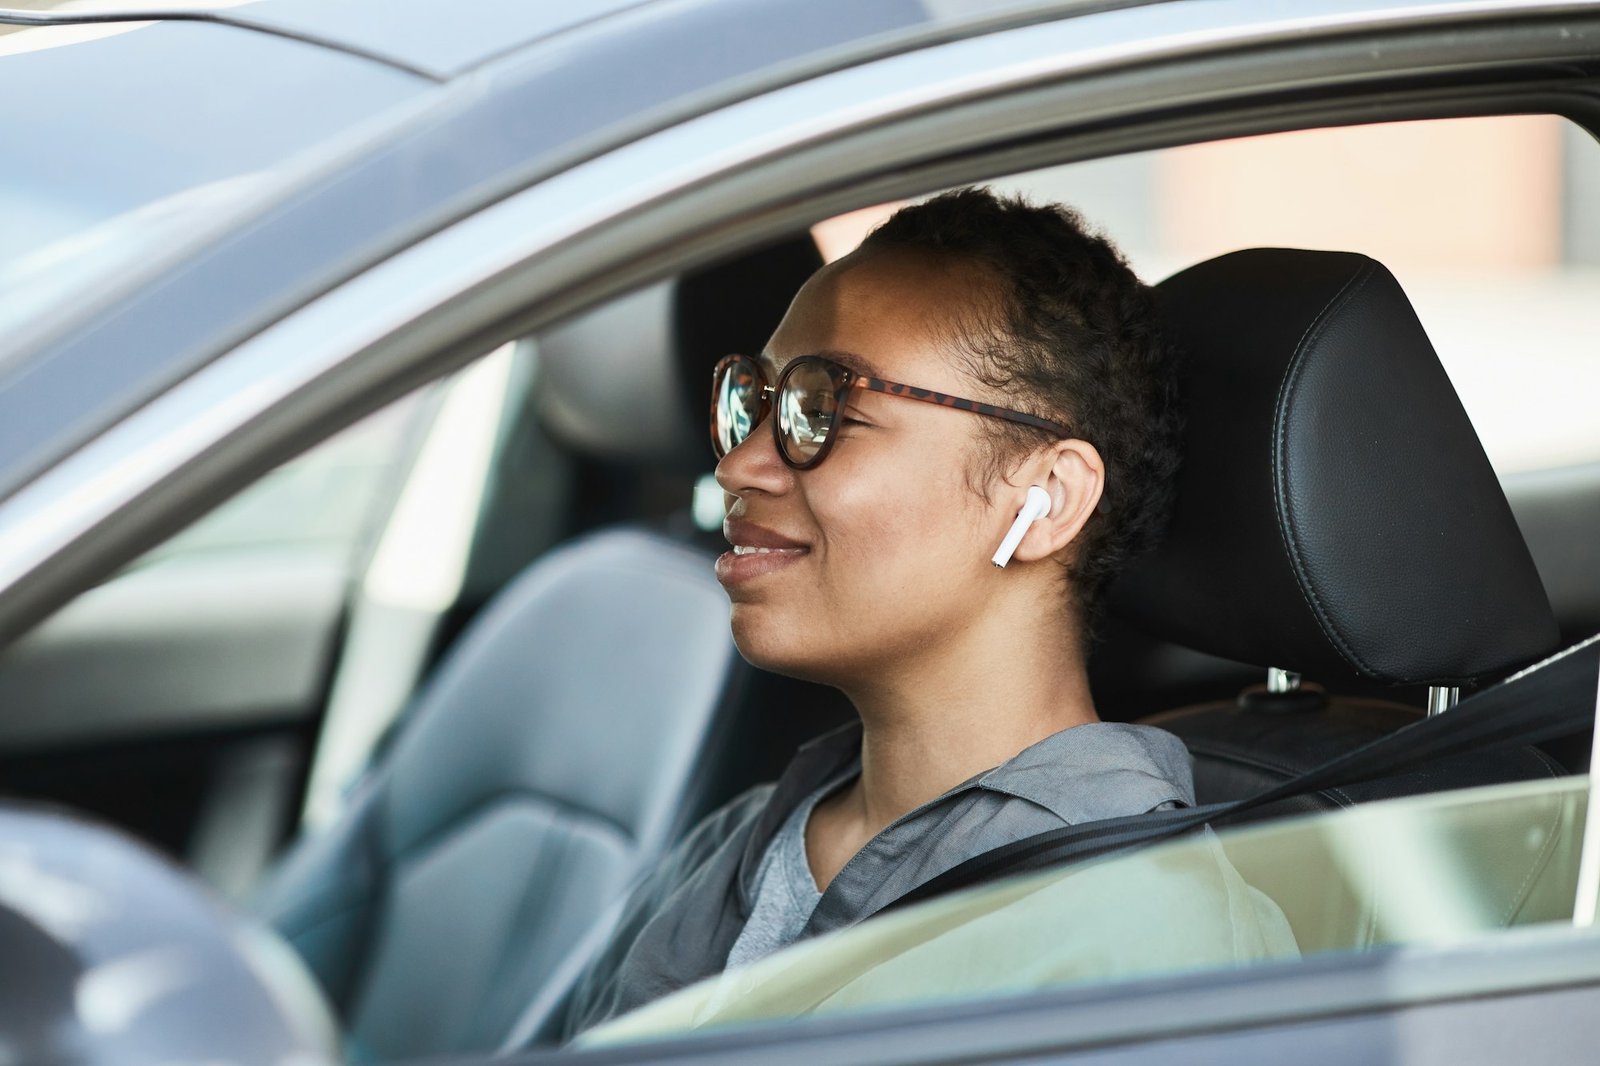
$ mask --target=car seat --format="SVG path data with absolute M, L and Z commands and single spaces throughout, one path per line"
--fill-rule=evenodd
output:
M 341 1015 L 352 1060 L 383 1060 L 475 1051 L 536 1042 L 591 955 L 605 943 L 627 891 L 701 813 L 773 772 L 801 738 L 833 719 L 801 716 L 760 724 L 775 682 L 742 664 L 730 641 L 726 602 L 703 548 L 642 528 L 589 533 L 535 561 L 489 603 L 461 634 L 419 693 L 386 751 L 332 829 L 296 843 L 259 891 L 256 908 L 301 952 Z M 638 292 L 538 338 L 541 387 L 534 401 L 555 441 L 578 452 L 684 470 L 710 467 L 707 441 L 682 427 L 691 415 L 703 423 L 703 406 L 649 382 L 670 382 L 681 361 L 713 362 L 731 348 L 758 349 L 820 257 L 806 236 Z
M 1552 650 L 1559 637 L 1548 599 L 1500 485 L 1459 400 L 1406 296 L 1387 268 L 1362 254 L 1252 248 L 1200 263 L 1158 286 L 1172 338 L 1185 355 L 1185 452 L 1170 529 L 1156 550 L 1136 561 L 1111 592 L 1112 611 L 1152 636 L 1269 671 L 1273 683 L 1248 689 L 1236 699 L 1173 710 L 1144 719 L 1180 735 L 1194 755 L 1199 801 L 1242 799 L 1420 717 L 1424 707 L 1334 695 L 1342 679 L 1433 687 L 1441 709 L 1458 687 L 1502 675 Z M 1397 777 L 1305 795 L 1261 810 L 1262 815 L 1345 806 L 1362 800 L 1559 774 L 1559 766 L 1532 747 L 1486 756 L 1469 755 Z

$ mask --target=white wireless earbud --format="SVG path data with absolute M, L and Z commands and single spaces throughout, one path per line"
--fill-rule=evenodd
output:
M 1029 487 L 1025 502 L 1017 517 L 993 556 L 992 561 L 995 566 L 1004 568 L 1033 522 L 1047 515 L 1051 509 L 1051 498 L 1043 487 L 1035 485 Z

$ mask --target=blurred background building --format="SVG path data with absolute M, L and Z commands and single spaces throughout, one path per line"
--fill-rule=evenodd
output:
M 1152 282 L 1199 260 L 1242 247 L 1279 246 L 1361 251 L 1384 262 L 1405 286 L 1500 474 L 1600 460 L 1600 419 L 1594 412 L 1600 372 L 1600 146 L 1575 125 L 1551 116 L 1506 116 L 1300 131 L 1190 146 L 1055 167 L 992 183 L 995 188 L 1069 204 L 1119 245 L 1141 277 Z M 830 220 L 816 229 L 828 255 L 843 255 L 893 204 Z

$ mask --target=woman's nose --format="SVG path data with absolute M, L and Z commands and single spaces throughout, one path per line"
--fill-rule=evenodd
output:
M 793 471 L 780 459 L 769 421 L 774 417 L 770 414 L 756 425 L 742 442 L 725 454 L 715 468 L 715 478 L 724 492 L 734 496 L 743 496 L 753 492 L 777 495 L 785 491 L 792 482 Z

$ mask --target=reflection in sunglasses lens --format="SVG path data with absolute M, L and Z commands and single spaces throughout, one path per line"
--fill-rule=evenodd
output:
M 836 401 L 835 383 L 827 365 L 820 361 L 807 361 L 795 366 L 786 379 L 778 404 L 778 424 L 785 450 L 793 462 L 809 463 L 821 450 L 832 427 Z
M 759 419 L 760 391 L 759 378 L 741 361 L 735 361 L 724 367 L 714 384 L 713 413 L 715 437 L 719 455 L 727 453 L 747 438 Z
M 819 358 L 805 358 L 794 363 L 783 374 L 773 413 L 783 456 L 793 465 L 808 465 L 824 450 L 836 417 L 842 369 Z M 753 432 L 764 416 L 766 388 L 761 368 L 744 357 L 731 357 L 720 365 L 713 382 L 712 413 L 713 444 L 719 458 L 738 446 Z

